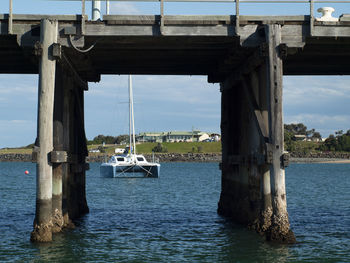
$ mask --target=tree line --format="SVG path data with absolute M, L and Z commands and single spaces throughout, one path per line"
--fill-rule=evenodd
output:
M 350 129 L 345 134 L 343 130 L 336 131 L 334 136 L 332 133 L 323 143 L 321 140 L 322 138 L 320 133 L 313 129 L 308 130 L 307 126 L 302 123 L 295 124 L 284 124 L 284 135 L 285 149 L 290 152 L 295 151 L 297 146 L 297 139 L 296 135 L 304 135 L 306 139 L 319 142 L 316 150 L 323 151 L 341 151 L 350 152 Z M 129 144 L 129 135 L 124 134 L 119 136 L 99 135 L 90 140 L 86 141 L 88 145 L 102 145 L 103 143 L 108 144 Z M 167 150 L 156 146 L 154 150 L 156 152 L 166 152 Z
M 129 135 L 125 135 L 113 136 L 106 135 L 108 136 L 103 135 L 99 135 L 90 140 L 88 140 L 87 143 L 89 145 L 100 145 L 104 143 L 107 144 L 127 144 L 129 141 Z
M 349 130 L 345 133 L 344 134 L 343 130 L 340 130 L 336 132 L 335 131 L 335 135 L 331 134 L 324 142 L 320 147 L 319 147 L 321 151 L 341 151 L 350 152 L 350 130 Z
M 323 151 L 341 151 L 350 152 L 350 129 L 345 133 L 341 130 L 335 132 L 335 135 L 331 134 L 323 143 L 321 140 L 322 139 L 320 133 L 313 129 L 308 130 L 306 126 L 302 123 L 295 124 L 284 124 L 284 135 L 285 149 L 290 152 L 296 151 L 296 143 L 297 139 L 296 135 L 304 135 L 306 139 L 313 141 L 318 141 L 319 144 L 316 150 Z

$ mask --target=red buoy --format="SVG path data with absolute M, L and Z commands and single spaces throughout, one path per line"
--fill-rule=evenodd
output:
M 28 175 L 29 173 L 28 169 L 27 171 L 26 169 L 25 174 Z

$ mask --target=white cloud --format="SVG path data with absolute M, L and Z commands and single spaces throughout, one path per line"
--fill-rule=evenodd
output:
M 17 128 L 21 128 L 25 127 L 25 128 L 33 126 L 36 126 L 36 124 L 35 120 L 22 120 L 16 119 L 18 120 L 0 120 L 0 129 L 11 130 L 12 128 L 16 129 Z
M 350 115 L 329 115 L 315 114 L 302 113 L 295 115 L 284 115 L 284 123 L 303 123 L 310 129 L 314 128 L 321 133 L 323 137 L 327 137 L 329 134 L 333 133 L 338 130 L 343 130 L 345 131 L 350 129 Z
M 110 14 L 114 14 L 133 15 L 138 15 L 142 13 L 134 4 L 130 3 L 116 3 L 112 2 L 110 5 Z
M 312 102 L 314 103 L 322 101 L 329 101 L 335 98 L 350 98 L 350 78 L 342 76 L 320 76 L 318 77 L 305 76 L 301 77 L 284 77 L 284 99 L 286 103 L 300 104 L 308 102 Z
M 220 99 L 221 95 L 218 85 L 208 84 L 205 76 L 149 76 L 137 75 L 133 77 L 135 120 L 135 124 L 137 132 L 148 131 L 177 130 L 190 130 L 193 125 L 201 130 L 204 127 L 217 127 L 209 130 L 219 131 L 220 120 Z M 127 133 L 128 121 L 128 108 L 126 103 L 128 100 L 128 79 L 126 75 L 120 76 L 103 76 L 101 82 L 97 84 L 91 84 L 89 90 L 86 94 L 86 125 L 94 130 L 87 129 L 88 138 L 96 136 L 96 128 L 109 130 L 108 134 L 118 134 Z M 93 118 L 96 114 L 112 121 L 107 123 L 99 118 Z M 91 121 L 100 123 L 92 128 Z M 90 105 L 101 105 L 96 107 Z
M 151 100 L 153 101 L 158 100 L 194 104 L 198 103 L 207 104 L 215 104 L 219 103 L 220 94 L 219 90 L 219 86 L 207 83 L 206 77 L 173 76 L 133 76 L 134 100 L 139 102 Z M 119 102 L 125 102 L 128 97 L 128 83 L 127 76 L 104 76 L 101 82 L 97 84 L 90 84 L 88 95 L 94 95 L 109 98 L 112 96 L 116 96 Z
M 285 117 L 288 123 L 296 123 L 304 121 L 311 121 L 314 123 L 322 124 L 326 124 L 332 122 L 339 122 L 337 123 L 345 122 L 349 122 L 350 124 L 350 116 L 348 115 L 330 115 L 310 114 L 305 114 L 301 113 L 303 114 L 293 115 L 288 115 Z
M 193 126 L 204 130 L 208 127 L 215 131 L 219 131 L 220 119 L 220 94 L 218 85 L 208 84 L 205 76 L 152 76 L 133 75 L 136 127 L 138 131 L 151 130 L 189 130 Z M 309 129 L 314 128 L 325 137 L 337 130 L 343 129 L 345 131 L 350 129 L 350 107 L 350 77 L 343 76 L 335 77 L 310 77 L 306 76 L 298 77 L 284 77 L 284 123 L 292 123 L 303 122 Z M 2 75 L 0 79 L 0 146 L 8 146 L 10 141 L 19 146 L 31 143 L 36 134 L 37 82 L 37 76 Z M 128 84 L 127 75 L 119 76 L 103 76 L 100 83 L 90 83 L 90 88 L 85 94 L 86 131 L 89 139 L 99 134 L 112 134 L 116 135 L 127 132 L 128 112 L 127 106 L 128 96 Z
M 314 128 L 318 131 L 325 137 L 338 130 L 346 130 L 350 129 L 350 108 L 350 104 L 348 102 L 350 98 L 350 78 L 347 76 L 320 76 L 316 77 L 306 76 L 300 77 L 284 77 L 284 99 L 283 103 L 284 111 L 284 123 L 304 123 L 309 129 Z
M 21 95 L 27 94 L 29 95 L 33 95 L 37 94 L 37 92 L 38 88 L 31 85 L 27 85 L 26 83 L 13 83 L 13 81 L 9 81 L 9 83 L 14 84 L 16 85 L 14 86 L 10 86 L 10 87 L 2 85 L 0 85 L 0 95 L 10 94 L 11 95 L 16 95 L 14 94 Z
M 22 120 L 19 119 L 15 120 L 0 120 L 0 148 L 9 147 L 18 147 L 28 145 L 34 142 L 36 135 L 36 120 Z

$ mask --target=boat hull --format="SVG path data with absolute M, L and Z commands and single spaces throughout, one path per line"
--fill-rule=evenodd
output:
M 158 164 L 133 165 L 120 165 L 106 164 L 102 164 L 100 167 L 100 173 L 102 177 L 116 178 L 114 177 L 123 178 L 146 177 L 154 178 L 158 178 L 160 173 L 160 165 Z

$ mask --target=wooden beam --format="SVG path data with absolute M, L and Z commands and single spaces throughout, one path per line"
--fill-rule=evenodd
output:
M 268 131 L 265 125 L 263 117 L 261 113 L 260 108 L 257 101 L 255 96 L 254 95 L 251 85 L 247 84 L 247 81 L 245 76 L 241 81 L 248 103 L 248 106 L 250 110 L 253 114 L 259 133 L 263 139 L 264 142 L 269 142 L 269 136 Z
M 222 90 L 220 91 L 223 91 L 223 89 L 230 89 L 234 87 L 237 82 L 241 81 L 244 76 L 244 75 L 248 74 L 253 70 L 255 69 L 264 62 L 264 58 L 261 54 L 261 50 L 259 49 L 255 49 L 249 57 L 245 60 L 243 65 L 240 65 L 238 69 L 237 67 L 236 69 L 233 74 L 232 74 L 224 81 L 225 85 L 222 85 Z
M 281 242 L 294 243 L 296 238 L 290 228 L 287 210 L 285 183 L 285 173 L 282 161 L 284 150 L 284 133 L 283 124 L 282 101 L 283 62 L 280 56 L 278 47 L 281 43 L 281 25 L 276 24 L 266 25 L 266 36 L 269 48 L 267 63 L 268 75 L 269 101 L 269 112 L 270 116 L 269 123 L 270 138 L 272 155 L 272 163 L 270 169 L 270 175 L 273 213 L 272 222 L 268 236 L 268 239 Z
M 63 129 L 64 95 L 64 70 L 58 65 L 56 65 L 55 84 L 54 110 L 53 123 L 53 150 L 50 154 L 50 161 L 53 167 L 52 206 L 53 225 L 52 232 L 55 233 L 62 231 L 64 223 L 62 208 L 62 200 L 63 178 L 64 171 L 62 162 L 66 156 L 66 151 L 63 150 L 64 134 Z
M 51 51 L 52 44 L 57 42 L 57 31 L 58 25 L 57 21 L 51 21 L 47 19 L 43 19 L 41 23 L 41 36 L 42 54 L 40 59 L 39 72 L 39 89 L 38 112 L 38 134 L 37 136 L 40 148 L 39 153 L 39 157 L 37 165 L 37 177 L 36 214 L 34 222 L 34 229 L 31 235 L 31 241 L 36 242 L 47 242 L 52 240 L 52 229 L 51 231 L 52 217 L 51 213 L 52 209 L 52 166 L 48 157 L 53 148 L 53 118 L 54 100 L 55 78 L 56 62 L 52 56 Z
M 59 61 L 64 64 L 64 65 L 72 75 L 77 84 L 84 90 L 88 90 L 88 83 L 82 79 L 70 61 L 64 53 L 62 53 L 62 60 Z

